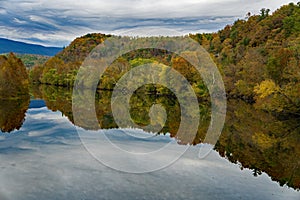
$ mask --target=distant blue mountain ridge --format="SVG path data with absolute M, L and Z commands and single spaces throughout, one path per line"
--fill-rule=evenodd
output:
M 62 50 L 62 48 L 58 47 L 46 47 L 41 45 L 31 44 L 26 43 L 17 41 L 10 40 L 8 39 L 0 38 L 0 54 L 12 52 L 14 53 L 25 54 L 33 54 L 49 56 L 53 56 L 57 54 L 58 52 Z

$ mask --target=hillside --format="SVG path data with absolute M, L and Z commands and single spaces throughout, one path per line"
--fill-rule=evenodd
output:
M 261 9 L 260 15 L 254 15 L 248 14 L 245 19 L 238 20 L 215 33 L 201 34 L 191 34 L 190 37 L 196 40 L 209 52 L 221 71 L 228 97 L 242 99 L 255 104 L 255 107 L 275 113 L 300 116 L 300 21 L 300 4 L 292 4 L 283 6 L 271 15 L 269 9 Z M 69 87 L 73 85 L 77 71 L 86 56 L 96 45 L 101 43 L 108 36 L 100 34 L 89 34 L 74 40 L 69 46 L 52 58 L 44 65 L 33 69 L 30 74 L 33 81 L 42 83 Z M 207 91 L 196 72 L 184 59 L 179 58 L 175 55 L 162 51 L 152 49 L 147 52 L 142 50 L 128 53 L 116 61 L 119 65 L 111 66 L 100 81 L 104 87 L 98 89 L 112 89 L 116 81 L 127 71 L 132 67 L 152 61 L 156 61 L 173 67 L 186 77 L 190 77 L 189 81 L 198 91 L 203 96 L 207 96 Z
M 195 67 L 194 67 L 176 54 L 168 52 L 164 50 L 152 49 L 140 49 L 138 50 L 132 51 L 125 54 L 120 57 L 113 62 L 104 73 L 100 80 L 99 79 L 98 89 L 103 90 L 113 90 L 116 83 L 124 74 L 133 68 L 145 64 L 156 63 L 162 63 L 168 66 L 171 66 L 185 76 L 192 86 L 197 91 L 196 95 L 203 100 L 207 100 L 209 96 L 208 91 Z M 84 60 L 95 47 L 109 37 L 116 37 L 118 36 L 105 35 L 98 33 L 84 35 L 74 40 L 69 46 L 52 58 L 51 58 L 42 66 L 35 67 L 30 73 L 30 77 L 32 82 L 59 86 L 72 87 L 74 83 L 78 70 Z M 151 85 L 145 87 L 143 92 L 157 94 L 170 93 L 170 91 L 158 86 Z M 162 67 L 161 69 L 160 76 L 161 80 L 165 80 L 168 78 L 167 69 Z M 86 87 L 89 82 L 85 77 L 77 84 L 81 87 Z M 146 42 L 151 43 L 153 38 L 140 38 L 138 42 Z M 180 89 L 183 93 L 185 89 L 183 86 Z M 141 77 L 146 74 L 141 74 Z M 152 74 L 147 74 L 149 76 Z
M 88 34 L 84 36 L 77 38 L 67 47 L 53 57 L 48 60 L 44 65 L 37 66 L 33 68 L 30 72 L 30 80 L 34 83 L 39 83 L 64 86 L 68 87 L 73 86 L 77 72 L 81 64 L 90 52 L 94 48 L 99 44 L 105 40 L 105 38 L 110 37 L 110 35 L 107 35 L 95 33 L 93 34 Z
M 41 65 L 45 64 L 47 60 L 51 58 L 51 56 L 40 55 L 32 54 L 15 54 L 15 56 L 21 60 L 27 69 L 30 69 L 34 67 L 34 66 Z M 10 54 L 8 53 L 4 54 L 1 55 L 7 56 Z
M 11 40 L 2 38 L 0 38 L 0 54 L 12 52 L 22 54 L 35 54 L 49 56 L 53 56 L 63 49 L 62 48 L 56 47 L 47 47 L 39 45 L 25 43 Z
M 228 97 L 244 99 L 252 103 L 258 108 L 277 113 L 300 116 L 300 3 L 296 4 L 291 3 L 282 7 L 270 15 L 268 9 L 261 9 L 260 15 L 251 16 L 250 14 L 243 20 L 237 20 L 233 25 L 229 25 L 219 32 L 210 34 L 196 34 L 191 36 L 209 51 L 222 72 Z
M 41 55 L 29 54 L 16 54 L 16 57 L 20 58 L 24 64 L 27 69 L 30 69 L 37 65 L 41 65 L 45 64 L 47 60 L 51 58 L 50 56 Z

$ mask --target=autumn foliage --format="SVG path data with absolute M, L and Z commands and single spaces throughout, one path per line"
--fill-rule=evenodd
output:
M 191 34 L 190 37 L 200 43 L 211 55 L 222 74 L 228 98 L 242 99 L 251 103 L 255 103 L 257 108 L 272 112 L 299 115 L 300 111 L 300 35 L 300 6 L 290 3 L 289 5 L 285 5 L 271 14 L 269 9 L 261 9 L 260 15 L 252 15 L 249 13 L 242 19 L 235 21 L 232 25 L 228 25 L 223 29 L 215 33 Z M 52 58 L 42 66 L 35 67 L 31 72 L 31 78 L 33 82 L 71 87 L 74 83 L 76 75 L 80 66 L 83 61 L 93 48 L 104 41 L 110 35 L 96 34 L 89 34 L 74 40 L 69 46 Z M 203 83 L 201 77 L 191 65 L 186 61 L 178 56 L 165 51 L 160 51 L 156 49 L 149 49 L 130 52 L 120 58 L 109 68 L 108 68 L 100 81 L 101 85 L 97 89 L 107 89 L 112 90 L 115 84 L 120 77 L 137 64 L 142 64 L 146 61 L 158 62 L 173 67 L 187 78 L 199 96 L 209 98 L 207 89 Z M 164 91 L 161 88 L 155 91 Z M 275 88 L 275 91 L 270 92 Z
M 28 95 L 28 83 L 29 85 L 28 75 L 25 67 L 21 60 L 18 58 L 12 53 L 11 52 L 8 56 L 8 57 L 1 55 L 0 58 L 0 98 L 17 98 L 23 95 Z
M 195 34 L 190 36 L 196 40 L 201 44 L 209 51 L 222 72 L 228 97 L 231 98 L 240 98 L 252 102 L 256 102 L 256 107 L 264 109 L 268 111 L 290 114 L 300 115 L 300 30 L 300 4 L 291 4 L 285 5 L 270 15 L 268 9 L 262 9 L 261 14 L 252 16 L 248 14 L 245 19 L 240 19 L 216 33 L 210 34 Z

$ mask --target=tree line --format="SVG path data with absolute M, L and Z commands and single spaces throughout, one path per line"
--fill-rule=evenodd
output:
M 218 32 L 212 33 L 192 34 L 188 35 L 196 41 L 209 52 L 222 74 L 228 98 L 242 99 L 255 105 L 258 108 L 277 114 L 300 116 L 300 36 L 300 4 L 291 3 L 282 7 L 271 14 L 269 9 L 262 9 L 259 15 L 252 15 L 248 13 L 244 19 L 236 20 L 232 25 L 228 25 Z M 94 48 L 108 38 L 115 36 L 93 33 L 77 38 L 67 47 L 55 56 L 49 59 L 45 64 L 36 66 L 30 70 L 29 77 L 30 81 L 34 83 L 69 87 L 73 87 L 78 71 L 84 60 Z M 98 89 L 112 90 L 119 79 L 133 67 L 148 63 L 161 63 L 174 68 L 187 78 L 197 94 L 198 98 L 209 99 L 209 93 L 198 72 L 184 59 L 173 53 L 155 49 L 142 49 L 127 53 L 116 60 L 106 71 L 99 81 Z M 26 70 L 2 67 L 1 74 L 1 93 L 7 94 L 6 90 L 11 91 L 15 88 L 18 94 L 27 87 Z M 0 60 L 1 66 L 19 66 L 23 65 L 12 55 L 8 55 L 8 59 L 2 56 Z M 163 93 L 169 91 L 159 86 L 148 86 L 150 92 Z M 6 81 L 6 80 L 20 79 L 22 81 Z M 8 73 L 8 69 L 19 73 Z M 161 76 L 165 74 L 162 69 Z

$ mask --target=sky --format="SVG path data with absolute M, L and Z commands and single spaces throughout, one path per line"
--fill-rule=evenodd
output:
M 292 2 L 296 3 L 300 0 L 190 0 L 181 1 L 175 0 L 100 0 L 0 0 L 0 37 L 47 46 L 66 46 L 74 39 L 87 33 L 98 32 L 125 35 L 134 30 L 135 35 L 143 35 L 152 29 L 153 35 L 159 34 L 164 35 L 183 35 L 188 33 L 203 32 L 212 32 L 222 29 L 226 24 L 231 24 L 237 19 L 244 19 L 247 13 L 258 14 L 261 8 L 268 8 L 273 12 L 282 5 Z

